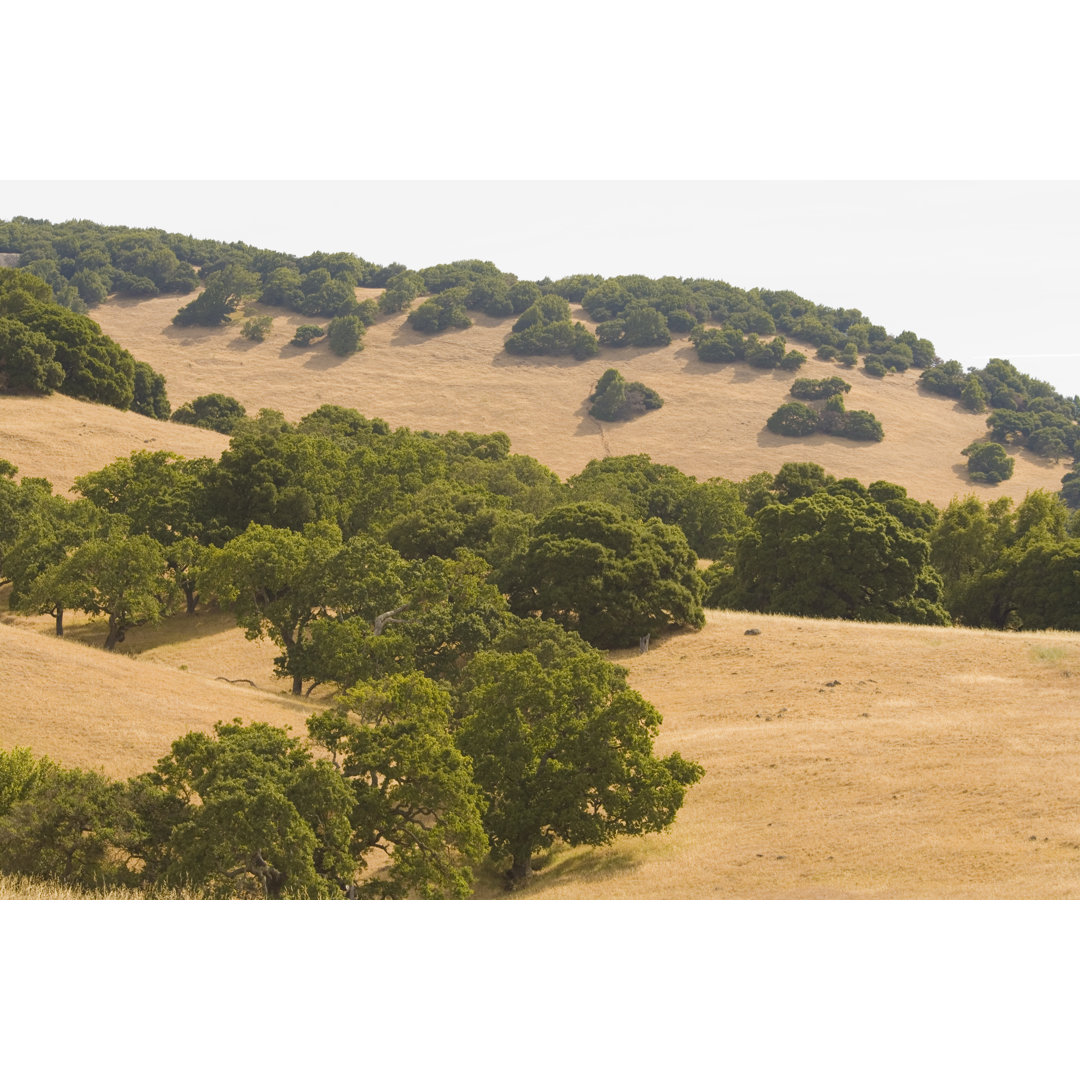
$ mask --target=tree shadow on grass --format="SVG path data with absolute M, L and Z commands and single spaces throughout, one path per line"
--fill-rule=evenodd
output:
M 576 849 L 557 847 L 548 854 L 534 858 L 534 875 L 530 884 L 521 892 L 525 895 L 540 896 L 544 892 L 561 884 L 577 882 L 593 885 L 599 882 L 633 870 L 643 861 L 643 855 L 626 847 L 621 846 L 617 848 L 603 847 Z
M 355 354 L 348 356 L 338 356 L 328 349 L 318 354 L 313 355 L 304 361 L 303 366 L 306 370 L 323 371 L 336 368 L 348 362 Z

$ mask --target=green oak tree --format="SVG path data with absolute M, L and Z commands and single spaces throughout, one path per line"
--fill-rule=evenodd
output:
M 578 632 L 585 640 L 602 647 L 622 647 L 637 642 L 640 637 L 674 627 L 700 628 L 704 623 L 702 581 L 696 567 L 696 557 L 679 527 L 667 525 L 655 518 L 642 523 L 609 506 L 580 503 L 556 508 L 539 522 L 526 551 L 507 572 L 511 610 L 518 615 L 540 615 Z
M 509 861 L 511 881 L 521 883 L 531 877 L 533 856 L 559 840 L 571 845 L 604 845 L 620 835 L 638 835 L 667 828 L 682 805 L 686 789 L 703 776 L 703 769 L 676 753 L 657 759 L 652 746 L 662 720 L 658 712 L 626 684 L 626 673 L 578 638 L 549 623 L 523 623 L 511 628 L 492 649 L 479 654 L 464 671 L 458 746 L 472 759 L 474 775 L 489 804 L 483 819 L 494 854 Z

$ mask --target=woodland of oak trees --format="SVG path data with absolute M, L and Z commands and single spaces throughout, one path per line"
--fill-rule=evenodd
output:
M 74 500 L 55 496 L 48 483 L 0 465 L 0 572 L 18 612 L 51 614 L 61 632 L 65 611 L 98 614 L 111 649 L 137 624 L 212 604 L 231 611 L 246 634 L 275 642 L 278 672 L 299 695 L 320 684 L 337 692 L 332 706 L 311 718 L 306 739 L 239 722 L 178 740 L 152 772 L 122 784 L 11 751 L 2 760 L 0 787 L 9 803 L 0 818 L 0 869 L 84 884 L 113 880 L 147 888 L 182 885 L 213 896 L 467 896 L 477 865 L 489 858 L 515 883 L 529 879 L 535 857 L 554 843 L 593 844 L 669 826 L 701 769 L 676 754 L 657 759 L 651 747 L 661 719 L 597 648 L 632 646 L 643 635 L 701 626 L 704 606 L 930 624 L 1080 628 L 1078 518 L 1057 495 L 1035 491 L 1016 507 L 1008 500 L 955 499 L 944 511 L 909 498 L 900 484 L 834 478 L 813 463 L 794 463 L 740 482 L 695 479 L 642 455 L 599 460 L 564 483 L 533 459 L 512 454 L 505 434 L 414 432 L 326 405 L 293 425 L 269 410 L 237 422 L 229 447 L 217 461 L 142 450 L 77 480 Z M 714 560 L 702 576 L 697 559 Z

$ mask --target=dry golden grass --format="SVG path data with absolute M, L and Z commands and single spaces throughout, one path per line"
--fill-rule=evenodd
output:
M 212 616 L 191 620 L 190 627 L 176 626 L 179 616 L 162 627 L 130 632 L 127 644 L 129 650 L 145 645 L 142 658 L 105 652 L 97 646 L 104 640 L 104 628 L 94 623 L 75 623 L 63 639 L 57 639 L 47 627 L 6 617 L 0 627 L 0 654 L 4 659 L 4 693 L 0 697 L 0 747 L 26 746 L 67 766 L 99 770 L 119 779 L 150 769 L 169 748 L 172 741 L 189 730 L 211 731 L 215 723 L 240 718 L 291 727 L 294 734 L 305 733 L 305 720 L 319 703 L 296 701 L 272 675 L 273 647 L 245 641 L 241 631 Z M 220 680 L 252 678 L 257 687 Z
M 268 340 L 258 345 L 240 337 L 238 322 L 216 329 L 172 327 L 171 318 L 188 298 L 160 297 L 107 303 L 92 312 L 104 331 L 166 376 L 173 406 L 215 390 L 236 396 L 251 411 L 270 406 L 294 420 L 329 401 L 399 425 L 436 430 L 506 431 L 516 453 L 531 454 L 565 478 L 581 470 L 591 458 L 642 452 L 703 479 L 717 475 L 737 480 L 764 469 L 775 473 L 785 461 L 816 461 L 837 476 L 853 476 L 866 483 L 882 478 L 905 484 L 913 497 L 945 505 L 954 494 L 1007 495 L 1017 500 L 1034 488 L 1058 489 L 1063 468 L 1020 451 L 1012 480 L 993 488 L 969 484 L 961 449 L 986 433 L 985 417 L 966 412 L 951 401 L 919 391 L 917 370 L 880 379 L 813 359 L 813 347 L 803 346 L 810 358 L 800 375 L 842 374 L 853 386 L 846 406 L 875 413 L 887 434 L 881 444 L 862 444 L 820 435 L 794 441 L 766 431 L 765 420 L 784 401 L 795 374 L 702 364 L 685 338 L 660 349 L 606 349 L 593 360 L 511 357 L 502 346 L 513 322 L 474 314 L 474 327 L 429 337 L 408 329 L 404 314 L 384 319 L 368 330 L 364 351 L 344 360 L 333 355 L 325 342 L 306 350 L 289 345 L 296 327 L 313 319 L 253 304 L 251 310 L 276 316 Z M 600 373 L 611 366 L 659 391 L 665 407 L 626 424 L 600 424 L 587 415 L 585 400 Z M 378 290 L 358 290 L 358 296 L 378 295 Z M 590 323 L 578 307 L 574 316 Z
M 614 653 L 634 684 L 665 716 L 657 751 L 677 750 L 707 768 L 669 833 L 622 840 L 605 850 L 556 850 L 523 896 L 537 899 L 784 898 L 1051 898 L 1080 896 L 1080 734 L 1076 727 L 1075 694 L 1080 672 L 1080 633 L 1027 634 L 850 623 L 711 611 L 704 631 L 663 638 L 648 654 Z M 238 716 L 283 725 L 303 734 L 305 718 L 326 702 L 293 700 L 272 673 L 273 646 L 248 642 L 223 616 L 210 614 L 134 631 L 126 644 L 139 656 L 110 656 L 78 640 L 103 638 L 103 629 L 82 624 L 63 641 L 50 637 L 45 623 L 0 626 L 6 693 L 0 701 L 0 746 L 26 745 L 61 762 L 124 776 L 148 769 L 179 734 Z M 503 896 L 498 879 L 486 873 L 477 895 Z M 258 689 L 216 681 L 215 675 L 253 679 Z
M 66 494 L 76 477 L 104 466 L 137 450 L 169 450 L 187 457 L 218 457 L 228 444 L 226 436 L 186 425 L 161 422 L 130 412 L 124 412 L 108 406 L 86 403 L 60 395 L 38 398 L 0 395 L 0 457 L 17 465 L 22 476 L 39 476 L 49 478 L 58 494 Z
M 665 719 L 658 751 L 678 750 L 707 768 L 668 834 L 618 842 L 608 850 L 556 852 L 527 895 L 534 898 L 1080 898 L 1080 740 L 1075 707 L 1080 668 L 1080 633 L 1005 634 L 988 631 L 861 624 L 711 611 L 704 631 L 666 639 L 646 655 L 614 655 L 631 670 L 631 683 L 658 707 Z

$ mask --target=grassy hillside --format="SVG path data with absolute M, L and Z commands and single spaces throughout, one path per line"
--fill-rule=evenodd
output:
M 556 850 L 526 895 L 537 898 L 601 898 L 1080 897 L 1080 845 L 1075 778 L 1080 769 L 1080 743 L 1075 730 L 1075 680 L 1080 677 L 1080 634 L 1019 634 L 877 625 L 712 612 L 704 631 L 667 638 L 646 654 L 612 654 L 630 669 L 632 684 L 665 716 L 657 751 L 678 750 L 707 768 L 670 832 L 595 850 Z M 0 703 L 0 746 L 28 745 L 69 765 L 100 768 L 117 777 L 148 769 L 176 736 L 236 716 L 288 725 L 297 733 L 317 703 L 291 700 L 272 674 L 273 648 L 250 643 L 222 616 L 206 615 L 131 632 L 125 647 L 137 657 L 108 655 L 79 643 L 103 632 L 83 626 L 62 642 L 47 635 L 47 626 L 0 626 L 6 665 L 5 695 Z M 487 879 L 477 895 L 502 896 L 500 883 Z M 216 676 L 251 679 L 258 687 L 220 682 Z
M 228 444 L 228 439 L 218 433 L 179 424 L 167 423 L 100 404 L 90 404 L 56 394 L 46 397 L 17 397 L 0 395 L 0 458 L 13 462 L 24 476 L 42 476 L 50 479 L 57 494 L 66 494 L 75 477 L 104 466 L 137 450 L 170 450 L 187 457 L 218 457 Z
M 502 346 L 512 322 L 474 313 L 474 326 L 429 337 L 406 326 L 404 313 L 382 319 L 368 330 L 363 352 L 345 359 L 335 356 L 324 342 L 305 350 L 289 345 L 296 328 L 312 318 L 254 305 L 249 310 L 275 315 L 270 337 L 259 345 L 240 337 L 238 323 L 223 328 L 173 327 L 171 319 L 187 298 L 164 296 L 146 300 L 109 301 L 92 312 L 107 334 L 166 376 L 173 407 L 202 394 L 219 391 L 238 397 L 250 411 L 273 407 L 293 421 L 329 401 L 399 425 L 436 430 L 506 431 L 514 452 L 534 456 L 565 478 L 581 470 L 591 458 L 642 452 L 703 479 L 716 475 L 738 480 L 760 471 L 776 472 L 785 461 L 814 460 L 836 476 L 853 476 L 866 483 L 882 478 L 904 484 L 913 497 L 945 505 L 954 494 L 972 492 L 1017 498 L 1036 488 L 1058 489 L 1065 467 L 1020 450 L 1013 479 L 993 488 L 969 483 L 962 448 L 986 434 L 985 417 L 918 388 L 918 369 L 880 379 L 813 359 L 813 347 L 801 346 L 811 358 L 797 375 L 817 377 L 841 373 L 853 385 L 845 406 L 872 411 L 886 430 L 882 444 L 855 443 L 821 434 L 795 440 L 767 432 L 764 422 L 787 397 L 793 373 L 702 363 L 685 337 L 664 348 L 605 349 L 594 359 L 510 356 Z M 602 424 L 588 416 L 587 397 L 598 377 L 614 362 L 627 378 L 644 382 L 664 398 L 664 407 L 628 423 Z M 378 290 L 358 289 L 357 297 L 378 296 Z M 573 317 L 594 326 L 577 306 Z

